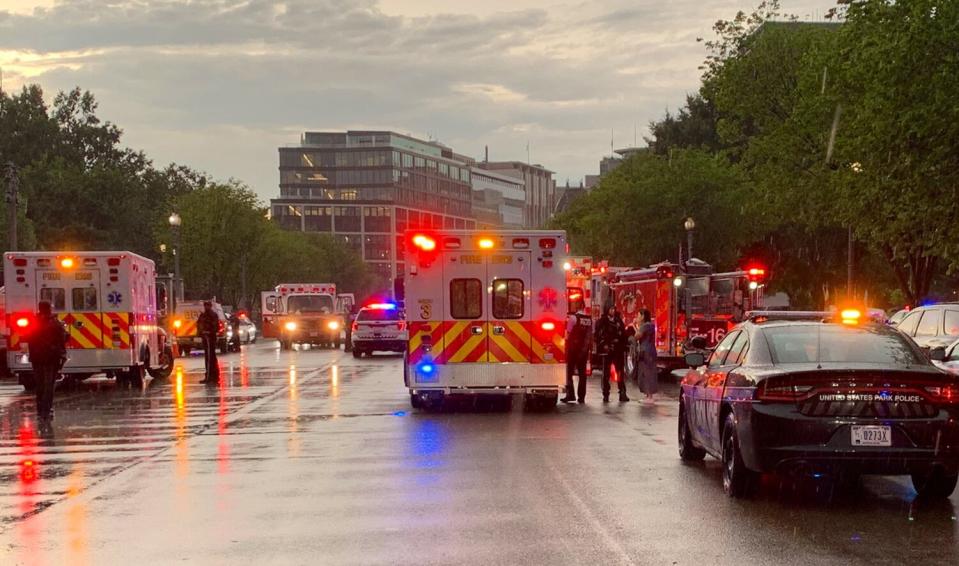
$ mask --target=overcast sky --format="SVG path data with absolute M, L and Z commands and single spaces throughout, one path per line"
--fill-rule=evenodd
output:
M 6 91 L 36 81 L 49 93 L 78 86 L 93 91 L 100 103 L 100 116 L 123 127 L 125 144 L 145 151 L 159 165 L 177 161 L 221 178 L 234 177 L 250 184 L 265 200 L 278 195 L 277 146 L 297 143 L 303 130 L 386 129 L 441 141 L 459 152 L 480 158 L 487 144 L 493 160 L 525 160 L 528 142 L 532 160 L 555 171 L 558 184 L 598 172 L 598 160 L 610 152 L 611 130 L 616 148 L 641 144 L 649 121 L 682 104 L 685 93 L 697 90 L 704 51 L 696 37 L 711 37 L 712 22 L 755 7 L 759 0 L 307 0 L 0 0 L 0 66 Z M 805 19 L 819 19 L 835 0 L 782 0 L 784 10 Z

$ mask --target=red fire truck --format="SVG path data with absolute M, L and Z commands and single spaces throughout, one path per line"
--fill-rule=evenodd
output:
M 659 366 L 666 371 L 684 366 L 682 358 L 688 339 L 698 336 L 705 338 L 706 347 L 714 347 L 735 324 L 741 321 L 746 311 L 763 308 L 763 282 L 766 270 L 758 267 L 723 273 L 713 273 L 710 265 L 695 260 L 685 268 L 677 264 L 666 262 L 644 268 L 617 272 L 603 280 L 611 299 L 606 304 L 613 303 L 622 316 L 626 325 L 636 324 L 641 309 L 649 309 L 656 327 L 656 342 Z M 633 355 L 627 358 L 627 370 L 632 371 Z
M 563 265 L 566 274 L 567 286 L 567 301 L 570 312 L 575 312 L 581 303 L 585 308 L 587 313 L 591 313 L 592 293 L 591 294 L 592 258 L 585 256 L 570 256 Z

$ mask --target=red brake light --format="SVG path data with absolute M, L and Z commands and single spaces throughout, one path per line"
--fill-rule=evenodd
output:
M 27 265 L 27 259 L 23 258 L 16 258 L 18 259 L 14 259 L 14 265 L 18 267 L 23 267 Z
M 770 402 L 795 402 L 807 396 L 812 389 L 811 385 L 795 385 L 791 383 L 773 378 L 763 381 L 756 391 L 756 399 L 761 401 Z
M 223 333 L 225 332 L 225 324 L 222 320 L 218 320 L 218 333 L 222 334 Z
M 434 239 L 422 234 L 416 234 L 412 239 L 413 244 L 423 251 L 431 251 L 435 250 L 436 246 L 436 242 Z
M 556 325 L 554 322 L 550 321 L 544 321 L 546 322 L 542 322 L 540 326 L 541 326 L 542 330 L 550 332 L 555 330 L 556 329 Z
M 19 317 L 16 321 L 16 326 L 19 328 L 26 328 L 28 327 L 30 323 L 29 318 L 25 317 Z
M 949 385 L 939 386 L 929 386 L 925 387 L 925 391 L 928 393 L 928 397 L 931 402 L 941 404 L 955 404 L 959 403 L 959 386 L 950 384 Z
M 355 320 L 352 324 L 351 329 L 352 332 L 357 332 L 358 328 L 358 324 Z
M 554 249 L 556 246 L 556 238 L 543 238 L 539 240 L 539 247 L 542 249 Z

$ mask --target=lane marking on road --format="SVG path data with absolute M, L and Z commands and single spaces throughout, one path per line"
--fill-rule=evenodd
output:
M 585 519 L 587 524 L 591 529 L 605 544 L 620 564 L 631 565 L 637 564 L 630 557 L 626 551 L 612 535 L 570 484 L 556 466 L 553 460 L 546 452 L 542 451 L 545 463 L 556 481 L 562 488 L 566 495 L 573 503 L 576 508 Z

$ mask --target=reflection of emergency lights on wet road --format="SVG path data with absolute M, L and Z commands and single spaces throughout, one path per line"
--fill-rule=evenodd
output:
M 291 365 L 289 369 L 289 383 L 291 386 L 296 384 L 296 380 L 297 376 L 296 369 L 294 365 Z
M 184 393 L 183 384 L 184 378 L 182 366 L 176 366 L 175 371 L 175 394 L 176 404 L 178 408 L 182 408 L 184 404 Z
M 39 477 L 38 467 L 36 461 L 32 459 L 28 459 L 21 462 L 20 467 L 20 478 L 23 483 L 27 484 L 32 483 L 38 479 Z

